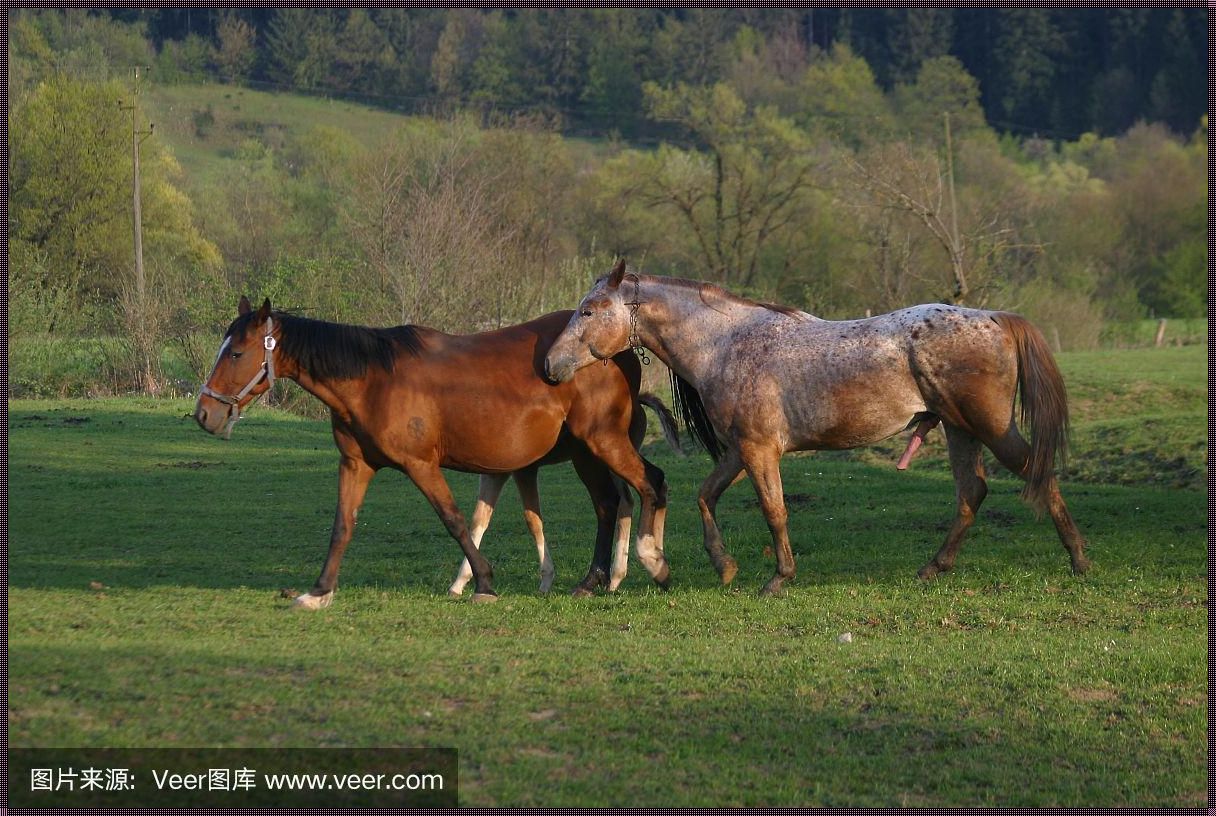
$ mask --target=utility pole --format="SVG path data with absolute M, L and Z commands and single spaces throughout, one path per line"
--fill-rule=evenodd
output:
M 154 126 L 150 123 L 147 130 L 140 130 L 138 123 L 138 96 L 140 92 L 140 66 L 133 67 L 133 86 L 132 103 L 129 107 L 132 118 L 133 215 L 135 282 L 135 309 L 137 314 L 131 316 L 131 324 L 140 358 L 144 391 L 154 395 L 159 392 L 159 385 L 152 361 L 154 342 L 147 330 L 145 321 L 149 319 L 146 276 L 143 261 L 141 191 L 139 147 L 143 140 L 152 134 Z
M 966 281 L 962 264 L 962 250 L 959 240 L 956 195 L 955 190 L 954 169 L 950 115 L 948 111 L 943 112 L 945 130 L 948 193 L 950 199 L 951 217 L 951 241 L 953 245 L 952 258 L 955 277 L 955 303 L 961 304 L 968 293 Z

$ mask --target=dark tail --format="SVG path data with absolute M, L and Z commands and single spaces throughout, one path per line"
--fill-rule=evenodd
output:
M 722 443 L 708 418 L 704 404 L 700 395 L 693 385 L 671 371 L 671 386 L 675 410 L 681 415 L 690 434 L 711 456 L 715 462 L 719 460 L 724 450 Z
M 1031 435 L 1031 454 L 1023 476 L 1028 480 L 1022 494 L 1023 498 L 1039 510 L 1045 509 L 1049 496 L 1049 485 L 1055 471 L 1057 455 L 1062 465 L 1066 461 L 1069 433 L 1069 415 L 1064 381 L 1042 333 L 1023 317 L 1010 313 L 997 313 L 994 318 L 1014 341 L 1018 359 L 1018 378 L 1020 405 L 1019 422 Z
M 665 438 L 670 447 L 681 455 L 685 455 L 680 442 L 677 422 L 675 417 L 658 396 L 648 392 L 638 394 L 638 402 L 652 409 L 658 418 Z

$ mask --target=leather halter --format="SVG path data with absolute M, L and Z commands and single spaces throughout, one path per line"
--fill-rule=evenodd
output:
M 200 396 L 206 395 L 228 406 L 228 419 L 224 431 L 224 439 L 229 439 L 234 425 L 241 417 L 241 401 L 259 384 L 265 379 L 268 383 L 268 388 L 273 385 L 275 377 L 273 355 L 277 342 L 273 334 L 273 321 L 268 316 L 263 339 L 264 361 L 250 381 L 235 395 L 226 395 L 212 389 L 204 383 L 200 390 Z M 217 355 L 215 366 L 220 363 L 220 356 Z

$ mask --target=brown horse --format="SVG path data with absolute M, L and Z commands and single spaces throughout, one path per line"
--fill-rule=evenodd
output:
M 787 451 L 851 448 L 875 442 L 917 425 L 916 440 L 939 420 L 944 425 L 957 492 L 957 514 L 943 546 L 919 574 L 927 579 L 949 569 L 987 491 L 981 446 L 987 446 L 1006 467 L 1028 481 L 1023 494 L 1034 507 L 1049 511 L 1076 574 L 1086 571 L 1085 543 L 1060 494 L 1053 468 L 1066 447 L 1068 412 L 1063 380 L 1040 332 L 1019 315 L 936 304 L 923 305 L 864 320 L 826 321 L 793 309 L 748 301 L 707 283 L 629 274 L 623 261 L 593 286 L 544 360 L 546 375 L 556 382 L 567 381 L 577 370 L 631 347 L 648 347 L 671 368 L 677 404 L 718 464 L 699 489 L 706 548 L 724 583 L 729 583 L 738 567 L 724 549 L 715 516 L 716 501 L 745 468 L 752 480 L 773 538 L 778 570 L 764 590 L 775 593 L 795 573 L 779 467 L 780 456 Z M 1014 417 L 1015 395 L 1020 395 L 1022 421 L 1031 430 L 1031 444 L 1022 437 Z
M 667 493 L 662 471 L 642 458 L 632 443 L 645 421 L 636 401 L 641 370 L 630 354 L 622 354 L 555 388 L 540 375 L 543 356 L 572 313 L 553 313 L 511 328 L 458 337 L 415 325 L 381 330 L 335 324 L 273 311 L 267 299 L 256 313 L 242 296 L 238 316 L 226 332 L 212 373 L 200 393 L 194 416 L 201 427 L 212 433 L 229 432 L 245 406 L 269 389 L 276 375 L 294 380 L 329 407 L 334 438 L 340 454 L 338 503 L 327 558 L 315 586 L 296 603 L 314 609 L 331 603 L 341 561 L 371 477 L 387 466 L 404 472 L 428 499 L 470 564 L 475 584 L 474 601 L 494 600 L 491 567 L 478 550 L 440 468 L 502 475 L 565 458 L 571 458 L 595 505 L 598 527 L 592 566 L 575 594 L 587 593 L 608 582 L 609 543 L 620 500 L 613 474 L 638 492 L 642 505 L 637 544 L 639 557 L 657 583 L 666 585 L 670 573 L 661 548 Z

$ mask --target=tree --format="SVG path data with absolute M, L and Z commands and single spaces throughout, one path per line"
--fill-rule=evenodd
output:
M 614 9 L 595 11 L 595 21 L 599 24 L 596 37 L 592 41 L 588 60 L 587 79 L 581 99 L 587 104 L 590 120 L 599 131 L 615 131 L 627 136 L 634 135 L 640 112 L 641 82 L 637 67 L 640 55 L 641 41 L 635 14 L 629 10 Z
M 889 103 L 880 89 L 868 64 L 845 44 L 836 43 L 828 54 L 818 56 L 805 71 L 797 86 L 797 106 L 790 116 L 809 132 L 830 135 L 854 147 L 873 141 L 890 132 L 892 125 Z
M 338 46 L 337 24 L 333 12 L 308 8 L 278 8 L 269 26 L 267 37 L 268 74 L 274 81 L 303 90 L 319 89 L 326 86 L 332 73 Z
M 728 284 L 751 287 L 760 283 L 761 263 L 769 246 L 786 237 L 796 221 L 805 191 L 810 190 L 818 160 L 813 144 L 805 133 L 770 107 L 749 111 L 732 89 L 721 83 L 703 89 L 682 85 L 666 89 L 649 82 L 644 89 L 651 118 L 678 123 L 686 128 L 703 150 L 680 149 L 665 144 L 654 157 L 652 174 L 640 183 L 637 191 L 650 206 L 675 209 L 695 240 L 699 265 L 708 276 Z M 788 253 L 775 275 L 779 279 L 796 262 L 797 252 Z
M 216 37 L 217 43 L 213 58 L 222 80 L 232 82 L 241 82 L 247 80 L 257 59 L 256 44 L 256 32 L 252 25 L 234 13 L 229 12 L 223 15 L 217 25 Z
M 994 52 L 997 69 L 993 82 L 995 97 L 1003 115 L 1018 124 L 1038 122 L 1051 126 L 1052 90 L 1058 68 L 1058 61 L 1066 52 L 1066 42 L 1053 21 L 1051 9 L 1037 8 L 1005 8 L 998 11 L 999 32 Z
M 333 62 L 332 85 L 341 90 L 353 90 L 371 93 L 381 93 L 386 76 L 390 74 L 396 61 L 396 55 L 389 41 L 365 9 L 357 8 L 351 10 L 338 32 Z
M 899 114 L 899 126 L 918 140 L 941 145 L 944 140 L 943 114 L 949 114 L 953 138 L 960 139 L 988 132 L 980 100 L 979 84 L 955 57 L 943 56 L 930 59 L 922 63 L 912 84 L 898 85 L 892 95 Z
M 889 55 L 889 78 L 897 82 L 909 82 L 913 80 L 927 61 L 943 57 L 950 52 L 954 31 L 953 8 L 920 8 L 886 9 L 887 23 L 887 47 Z
M 119 83 L 85 84 L 59 74 L 39 84 L 28 97 L 17 101 L 12 113 L 10 185 L 10 238 L 30 245 L 45 253 L 51 267 L 81 270 L 84 287 L 115 293 L 115 272 L 130 260 L 130 122 L 118 106 L 128 93 Z
M 842 190 L 846 203 L 857 202 L 866 207 L 909 216 L 937 243 L 948 259 L 950 272 L 948 289 L 937 283 L 933 296 L 959 305 L 970 302 L 983 303 L 1002 276 L 1010 277 L 1010 265 L 1042 248 L 1020 239 L 1015 220 L 1014 197 L 999 189 L 993 180 L 981 186 L 975 200 L 960 206 L 950 165 L 954 158 L 948 153 L 944 162 L 932 151 L 900 141 L 875 147 L 861 159 L 843 151 L 839 157 L 847 172 Z M 981 151 L 988 166 L 996 163 L 997 158 L 988 146 Z M 940 281 L 940 275 L 926 274 L 924 279 Z M 861 193 L 860 199 L 850 193 Z

